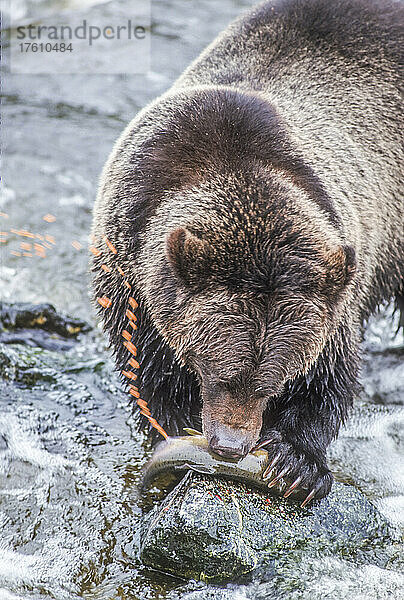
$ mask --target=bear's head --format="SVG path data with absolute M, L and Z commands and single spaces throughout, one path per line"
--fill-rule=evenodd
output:
M 215 452 L 233 458 L 245 456 L 256 443 L 261 433 L 264 411 L 281 392 L 287 382 L 308 371 L 319 356 L 336 327 L 355 272 L 355 251 L 339 241 L 338 233 L 300 187 L 277 169 L 256 175 L 236 173 L 221 176 L 172 197 L 156 216 L 154 234 L 145 237 L 146 255 L 154 256 L 145 285 L 149 309 L 154 322 L 163 337 L 174 350 L 179 361 L 193 371 L 199 379 L 202 397 L 202 422 L 204 434 Z M 161 238 L 160 245 L 154 240 Z

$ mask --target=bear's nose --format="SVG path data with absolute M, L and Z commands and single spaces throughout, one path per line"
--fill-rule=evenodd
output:
M 216 432 L 210 440 L 209 445 L 212 451 L 217 454 L 224 457 L 234 459 L 239 459 L 247 455 L 247 454 L 251 448 L 250 440 L 247 439 L 247 436 L 242 434 L 242 432 L 230 432 L 227 428 Z

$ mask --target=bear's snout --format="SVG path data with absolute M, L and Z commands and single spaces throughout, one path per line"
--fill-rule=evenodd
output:
M 247 455 L 253 445 L 255 436 L 252 436 L 250 432 L 244 432 L 240 430 L 235 430 L 225 425 L 219 424 L 215 424 L 213 434 L 209 440 L 209 446 L 213 452 L 221 456 L 232 459 L 240 459 Z
M 266 402 L 262 400 L 251 400 L 247 402 L 239 402 L 236 397 L 228 393 L 222 393 L 215 397 L 204 397 L 202 411 L 202 429 L 212 451 L 221 456 L 233 459 L 240 459 L 248 454 L 258 441 L 262 426 L 262 417 Z

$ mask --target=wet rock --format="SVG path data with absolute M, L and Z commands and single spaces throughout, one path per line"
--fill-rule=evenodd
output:
M 188 473 L 162 504 L 156 507 L 146 516 L 142 526 L 140 555 L 143 563 L 153 568 L 181 577 L 216 582 L 231 580 L 245 581 L 251 579 L 267 581 L 276 574 L 279 564 L 294 560 L 303 551 L 311 554 L 353 556 L 360 551 L 383 542 L 391 534 L 388 524 L 372 504 L 355 488 L 336 482 L 329 496 L 303 509 L 295 502 L 274 497 L 238 484 L 194 473 Z
M 89 357 L 78 359 L 74 355 L 70 358 L 68 351 L 77 345 L 78 334 L 90 332 L 92 327 L 84 321 L 58 313 L 51 304 L 12 303 L 0 302 L 0 378 L 13 383 L 18 387 L 32 388 L 38 385 L 42 387 L 57 384 L 62 387 L 66 382 L 65 373 L 77 373 L 90 370 L 94 371 L 102 367 L 104 362 L 102 357 Z
M 59 350 L 68 349 L 72 346 L 72 342 L 79 334 L 91 330 L 90 325 L 84 321 L 58 313 L 51 304 L 12 303 L 0 302 L 0 342 L 8 344 L 20 343 L 33 347 L 39 347 L 51 350 Z
M 22 346 L 14 347 L 8 344 L 0 344 L 0 377 L 5 380 L 14 382 L 18 387 L 22 386 L 31 388 L 40 383 L 56 383 L 58 376 L 57 371 L 46 364 L 43 359 L 43 351 L 38 348 Z

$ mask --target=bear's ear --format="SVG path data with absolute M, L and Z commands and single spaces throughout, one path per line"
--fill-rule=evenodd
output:
M 329 286 L 334 288 L 341 289 L 347 286 L 353 278 L 356 271 L 356 254 L 354 248 L 350 246 L 340 246 L 335 250 L 327 255 L 328 271 L 327 277 L 326 279 Z
M 166 253 L 169 261 L 176 275 L 186 284 L 202 284 L 204 279 L 209 273 L 209 267 L 211 263 L 210 256 L 210 247 L 208 243 L 198 237 L 186 228 L 179 227 L 168 234 L 166 240 Z

